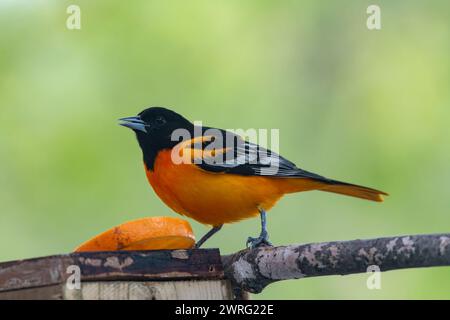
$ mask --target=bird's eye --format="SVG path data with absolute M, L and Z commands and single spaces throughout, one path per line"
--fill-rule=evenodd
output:
M 155 121 L 157 124 L 161 125 L 166 123 L 166 119 L 165 121 L 164 117 L 160 116 L 156 118 Z

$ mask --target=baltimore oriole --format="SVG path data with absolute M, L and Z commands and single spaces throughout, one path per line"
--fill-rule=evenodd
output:
M 270 245 L 266 228 L 266 213 L 284 194 L 304 191 L 317 190 L 331 192 L 381 202 L 385 192 L 362 186 L 334 180 L 297 168 L 295 164 L 275 153 L 228 131 L 213 128 L 196 126 L 182 116 L 170 110 L 159 107 L 150 107 L 134 117 L 122 118 L 120 124 L 133 130 L 143 153 L 145 171 L 149 182 L 158 196 L 175 212 L 192 218 L 204 224 L 211 225 L 212 229 L 197 242 L 196 247 L 199 247 L 225 224 L 260 215 L 261 221 L 261 232 L 258 238 L 248 237 L 247 246 Z

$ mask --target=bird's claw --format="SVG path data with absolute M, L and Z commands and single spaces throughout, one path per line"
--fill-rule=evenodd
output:
M 256 238 L 252 237 L 248 237 L 246 244 L 247 248 L 254 248 L 262 246 L 273 246 L 271 242 L 268 239 L 268 235 L 266 234 L 261 234 L 260 236 Z

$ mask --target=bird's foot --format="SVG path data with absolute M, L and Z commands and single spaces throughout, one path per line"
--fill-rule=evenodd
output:
M 273 246 L 271 242 L 267 239 L 269 239 L 267 232 L 262 232 L 259 237 L 256 238 L 252 237 L 248 237 L 246 244 L 247 248 L 254 248 L 262 246 Z

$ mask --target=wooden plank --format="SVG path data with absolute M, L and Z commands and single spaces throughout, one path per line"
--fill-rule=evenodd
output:
M 70 300 L 193 300 L 199 299 L 204 300 L 215 300 L 232 299 L 233 297 L 231 286 L 229 281 L 223 280 L 188 280 L 184 281 L 148 281 L 144 282 L 124 281 L 115 281 L 93 282 L 82 283 L 80 290 L 73 290 L 65 289 L 64 294 L 64 298 Z
M 48 257 L 14 261 L 4 263 L 0 263 L 0 292 L 26 288 L 40 287 L 45 286 L 59 284 L 64 280 L 63 270 L 63 256 L 50 256 Z
M 214 300 L 233 299 L 233 294 L 230 282 L 226 280 L 182 280 L 180 281 L 113 281 L 91 282 L 81 283 L 81 289 L 69 289 L 62 285 L 57 285 L 0 292 L 0 300 L 59 300 L 63 299 L 70 300 L 198 300 Z
M 159 280 L 164 279 L 169 280 L 192 279 L 223 279 L 224 275 L 219 249 L 199 249 L 197 250 L 173 250 L 137 251 L 90 252 L 53 256 L 0 263 L 0 292 L 21 289 L 64 284 L 70 274 L 66 273 L 67 267 L 71 265 L 77 265 L 80 269 L 82 282 L 89 281 L 120 280 Z
M 80 266 L 83 281 L 96 280 L 127 280 L 164 279 L 220 278 L 224 277 L 223 269 L 219 251 L 216 249 L 208 249 L 204 250 L 168 250 L 150 251 L 145 253 L 138 251 L 129 252 L 97 253 L 94 257 L 85 253 L 71 255 L 74 259 L 74 264 Z
M 52 286 L 42 287 L 22 289 L 18 290 L 0 292 L 0 300 L 63 300 L 63 289 L 61 285 L 54 285 Z

